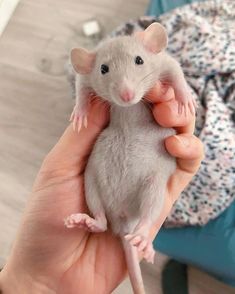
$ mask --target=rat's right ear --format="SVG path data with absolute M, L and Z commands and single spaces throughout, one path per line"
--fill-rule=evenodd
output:
M 89 74 L 92 70 L 95 60 L 95 58 L 96 54 L 92 52 L 87 51 L 86 49 L 80 48 L 75 48 L 71 50 L 70 59 L 71 57 L 71 63 L 75 71 L 80 74 Z

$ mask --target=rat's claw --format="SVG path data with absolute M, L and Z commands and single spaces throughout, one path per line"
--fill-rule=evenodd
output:
M 70 117 L 69 121 L 72 122 L 74 119 L 75 113 L 75 109 L 73 109 L 73 110 Z
M 144 254 L 143 256 L 146 261 L 153 264 L 154 262 L 155 251 L 153 247 L 152 243 L 149 239 L 149 243 L 148 241 L 147 245 L 144 250 Z
M 83 122 L 85 128 L 87 128 L 88 124 L 87 116 L 85 114 Z
M 178 103 L 178 114 L 180 115 L 184 115 L 186 118 L 188 115 L 189 102 L 192 100 L 187 101 L 189 100 L 188 99 L 186 100 L 181 100 L 183 101 L 179 100 Z
M 192 115 L 195 115 L 195 107 L 196 109 L 195 104 L 195 100 L 193 99 L 189 101 L 188 104 L 189 109 Z
M 183 106 L 182 102 L 178 101 L 178 114 L 181 115 L 182 114 L 182 110 Z
M 132 239 L 132 234 L 128 234 L 123 237 L 128 241 L 131 239 Z
M 139 244 L 140 244 L 141 240 L 142 240 L 141 236 L 134 236 L 134 237 L 130 242 L 131 245 L 136 246 Z
M 73 130 L 78 132 L 79 133 L 83 125 L 86 129 L 88 124 L 87 116 L 84 112 L 77 110 L 79 109 L 74 108 L 74 109 L 71 115 L 70 120 L 71 121 L 73 121 Z
M 73 130 L 76 131 L 77 125 L 77 119 L 78 119 L 74 114 L 73 123 Z
M 196 109 L 198 106 L 196 99 L 191 100 L 193 101 L 193 104 Z
M 188 108 L 187 104 L 184 103 L 182 106 L 183 110 L 183 114 L 184 114 L 186 118 L 187 115 L 187 108 Z
M 69 122 L 72 122 L 74 118 L 74 113 L 72 113 L 69 119 Z
M 145 260 L 150 263 L 154 264 L 155 251 L 152 251 L 148 252 L 148 253 L 144 255 Z
M 195 107 L 196 103 L 194 99 L 189 99 L 191 100 L 184 102 L 180 102 L 179 100 L 178 105 L 178 114 L 180 115 L 184 114 L 186 118 L 188 116 L 189 112 L 194 116 L 195 114 Z
M 82 127 L 82 123 L 83 121 L 82 117 L 79 116 L 78 119 L 77 132 L 79 133 Z
M 145 239 L 141 241 L 138 247 L 138 251 L 140 252 L 143 251 L 146 247 L 148 243 L 149 242 Z
M 196 102 L 191 92 L 188 87 L 186 87 L 181 89 L 177 88 L 175 91 L 175 96 L 178 103 L 178 114 L 182 116 L 182 112 L 185 116 L 187 116 L 191 113 L 193 115 L 195 115 Z

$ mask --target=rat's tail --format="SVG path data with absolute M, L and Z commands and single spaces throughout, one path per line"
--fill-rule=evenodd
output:
M 135 246 L 130 245 L 128 241 L 123 236 L 121 237 L 125 254 L 127 266 L 131 283 L 133 290 L 134 294 L 145 294 L 144 286 L 140 267 L 139 263 L 139 259 L 137 249 Z

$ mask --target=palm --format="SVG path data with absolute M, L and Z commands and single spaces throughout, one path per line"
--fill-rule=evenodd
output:
M 113 288 L 117 285 L 124 276 L 125 272 L 125 265 L 122 248 L 118 239 L 109 232 L 98 234 L 91 234 L 81 230 L 64 228 L 63 219 L 72 213 L 80 212 L 84 212 L 86 209 L 83 192 L 83 175 L 73 175 L 73 168 L 71 167 L 68 173 L 64 172 L 62 167 L 56 170 L 56 175 L 47 170 L 47 163 L 44 169 L 39 175 L 34 186 L 34 193 L 26 214 L 25 221 L 25 225 L 28 229 L 25 232 L 30 243 L 23 242 L 25 235 L 22 231 L 20 245 L 27 248 L 27 254 L 31 251 L 33 255 L 34 261 L 29 261 L 36 263 L 38 268 L 38 273 L 42 269 L 41 274 L 46 276 L 51 275 L 62 293 L 80 293 L 79 289 L 87 289 L 86 293 L 110 293 Z
M 45 279 L 49 277 L 53 287 L 58 287 L 58 291 L 70 294 L 84 292 L 85 288 L 87 293 L 110 293 L 118 284 L 125 274 L 125 264 L 123 252 L 119 239 L 112 235 L 110 231 L 100 234 L 93 234 L 77 229 L 67 229 L 64 225 L 63 220 L 72 213 L 83 212 L 87 210 L 84 197 L 83 182 L 85 165 L 94 141 L 108 120 L 108 113 L 106 108 L 98 103 L 94 103 L 90 112 L 94 113 L 90 122 L 91 131 L 87 132 L 87 138 L 81 138 L 69 127 L 61 139 L 49 154 L 43 164 L 34 184 L 33 193 L 24 216 L 24 222 L 19 233 L 15 248 L 21 250 L 21 258 L 25 263 L 21 265 L 25 269 L 34 267 L 36 273 Z

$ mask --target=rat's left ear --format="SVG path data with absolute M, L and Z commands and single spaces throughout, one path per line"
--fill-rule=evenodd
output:
M 153 53 L 157 53 L 163 50 L 167 47 L 168 39 L 166 30 L 160 23 L 154 22 L 156 23 L 152 23 L 149 27 L 146 28 L 144 32 L 137 35 L 137 38 L 141 39 L 141 40 L 146 48 Z

